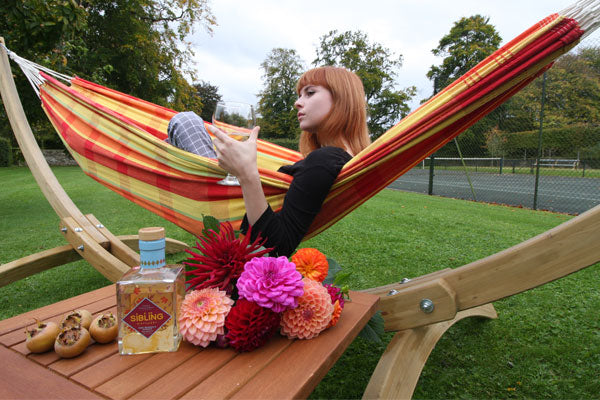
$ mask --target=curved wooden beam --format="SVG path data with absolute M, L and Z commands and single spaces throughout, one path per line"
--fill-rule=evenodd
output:
M 417 384 L 423 368 L 431 352 L 439 340 L 448 329 L 457 322 L 468 317 L 474 317 L 497 318 L 497 314 L 491 303 L 458 313 L 454 319 L 418 328 L 404 330 L 396 333 L 380 359 L 363 395 L 363 399 L 410 399 Z
M 43 271 L 68 263 L 80 260 L 83 257 L 69 244 L 46 250 L 0 265 L 0 287 L 7 285 L 11 283 Z M 174 254 L 182 252 L 189 246 L 185 243 L 171 238 L 166 238 L 166 254 Z M 139 239 L 137 235 L 123 235 L 116 238 L 120 240 L 134 251 L 139 251 Z
M 0 46 L 0 92 L 13 132 L 29 168 L 47 200 L 60 218 L 70 217 L 75 219 L 78 223 L 87 228 L 96 241 L 101 242 L 105 239 L 90 223 L 64 190 L 46 161 L 36 141 L 26 117 L 14 82 L 8 56 L 4 48 Z M 0 37 L 0 42 L 4 45 L 4 39 Z
M 0 92 L 12 129 L 29 168 L 40 189 L 50 204 L 62 221 L 70 220 L 78 231 L 65 233 L 65 238 L 80 255 L 85 258 L 108 279 L 115 281 L 126 271 L 131 267 L 139 264 L 139 255 L 123 243 L 119 241 L 107 230 L 87 218 L 72 201 L 51 170 L 36 141 L 26 117 L 15 85 L 7 53 L 4 47 L 0 47 Z M 78 249 L 84 241 L 88 244 L 88 249 L 96 251 L 86 253 Z M 0 43 L 4 44 L 4 39 L 0 36 Z
M 384 317 L 386 330 L 396 331 L 427 325 L 437 322 L 453 319 L 458 311 L 465 310 L 516 294 L 552 281 L 594 264 L 600 261 L 600 205 L 548 231 L 503 251 L 458 268 L 439 271 L 403 284 L 398 283 L 370 289 L 364 291 L 381 296 L 380 309 Z M 430 299 L 434 307 L 430 313 L 424 312 L 420 305 L 423 299 Z

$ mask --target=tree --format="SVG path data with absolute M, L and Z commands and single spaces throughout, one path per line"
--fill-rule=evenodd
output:
M 192 54 L 191 45 L 186 39 L 194 24 L 201 23 L 210 30 L 215 21 L 207 7 L 207 0 L 94 0 L 86 7 L 88 27 L 82 37 L 86 47 L 76 55 L 72 68 L 98 83 L 104 84 L 149 101 L 179 109 L 183 107 L 190 108 L 194 90 L 184 77 L 187 73 L 193 80 L 196 76 L 188 63 Z
M 263 88 L 259 95 L 258 111 L 260 115 L 261 136 L 265 137 L 292 138 L 298 137 L 300 130 L 298 126 L 297 115 L 294 105 L 297 98 L 296 89 L 296 84 L 302 72 L 305 68 L 304 63 L 293 49 L 273 48 L 261 65 L 263 72 Z
M 412 86 L 399 91 L 395 87 L 395 79 L 398 70 L 402 65 L 402 55 L 397 56 L 388 49 L 377 43 L 370 43 L 366 34 L 359 31 L 347 31 L 341 34 L 334 30 L 321 37 L 316 57 L 313 62 L 314 66 L 325 65 L 342 66 L 356 73 L 361 79 L 365 89 L 366 99 L 368 104 L 369 128 L 371 135 L 375 138 L 381 135 L 401 118 L 407 115 L 410 110 L 408 102 L 416 94 L 416 88 Z
M 493 25 L 489 24 L 489 18 L 477 14 L 468 18 L 464 17 L 455 23 L 448 34 L 442 37 L 437 47 L 432 50 L 433 55 L 444 57 L 441 66 L 432 66 L 426 76 L 433 81 L 434 95 L 463 75 L 497 49 L 502 40 Z M 502 118 L 502 109 L 492 112 L 457 138 L 458 144 L 464 156 L 483 156 L 486 148 L 486 133 L 491 129 L 497 128 Z M 440 154 L 446 156 L 458 156 L 456 143 L 450 143 L 440 150 Z
M 186 37 L 198 23 L 209 31 L 216 22 L 209 9 L 207 0 L 12 0 L 7 0 L 0 7 L 0 11 L 8 17 L 0 21 L 0 31 L 4 34 L 8 47 L 17 53 L 41 64 L 64 73 L 81 76 L 96 82 L 150 101 L 177 109 L 200 109 L 202 105 L 185 76 L 194 76 L 189 64 L 191 46 Z M 23 102 L 26 109 L 40 109 L 39 102 L 30 89 L 20 91 L 28 96 Z M 41 111 L 28 114 L 32 125 L 38 125 L 43 118 Z M 17 73 L 19 90 L 26 88 L 25 80 Z
M 486 147 L 491 157 L 503 157 L 505 154 L 505 147 L 507 142 L 507 138 L 505 133 L 501 131 L 497 128 L 492 128 L 485 134 L 486 142 Z
M 441 66 L 432 66 L 427 74 L 428 78 L 434 82 L 434 94 L 464 74 L 497 49 L 502 40 L 493 25 L 489 24 L 489 18 L 479 15 L 475 15 L 467 18 L 464 17 L 454 24 L 449 33 L 440 40 L 437 48 L 431 50 L 433 54 L 444 58 Z
M 214 113 L 217 103 L 222 100 L 222 96 L 218 92 L 218 87 L 210 84 L 209 82 L 202 81 L 199 83 L 193 85 L 196 95 L 200 99 L 202 103 L 202 107 L 200 115 L 205 121 L 211 121 L 213 113 Z
M 68 62 L 67 55 L 71 49 L 83 45 L 79 37 L 87 26 L 87 14 L 84 8 L 75 2 L 67 1 L 29 0 L 25 2 L 21 0 L 4 0 L 0 8 L 0 33 L 4 38 L 8 48 L 23 57 L 27 58 L 52 69 L 64 71 L 65 66 Z M 54 138 L 56 142 L 60 142 L 50 125 L 42 109 L 39 105 L 39 100 L 16 64 L 10 63 L 25 113 L 37 137 L 42 141 Z M 15 143 L 5 111 L 4 107 L 0 105 L 0 136 L 9 138 Z
M 544 108 L 544 128 L 550 128 L 585 123 L 596 124 L 600 123 L 600 47 L 587 47 L 564 55 L 557 60 L 551 69 L 547 70 L 546 89 L 546 96 Z M 512 98 L 521 107 L 511 107 L 511 112 L 513 116 L 534 121 L 533 127 L 539 127 L 539 117 L 541 102 L 543 79 L 538 78 Z M 532 128 L 517 126 L 509 131 L 524 131 Z

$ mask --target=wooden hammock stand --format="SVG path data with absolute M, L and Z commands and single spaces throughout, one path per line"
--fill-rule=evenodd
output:
M 547 283 L 594 264 L 600 261 L 600 205 L 591 210 L 542 234 L 496 254 L 455 269 L 446 269 L 408 281 L 365 290 L 380 297 L 379 308 L 384 318 L 386 331 L 397 331 L 380 360 L 365 391 L 364 398 L 410 398 L 427 359 L 439 339 L 454 323 L 464 318 L 473 316 L 497 318 L 492 302 Z M 91 214 L 83 215 L 66 193 L 50 169 L 35 140 L 22 108 L 15 86 L 6 52 L 2 47 L 0 59 L 0 89 L 11 125 L 26 161 L 43 193 L 60 218 L 60 229 L 69 244 L 22 258 L 0 266 L 0 286 L 50 268 L 83 258 L 111 281 L 116 281 L 131 267 L 139 263 L 139 255 L 134 251 L 138 236 L 115 236 Z M 183 251 L 187 244 L 168 239 L 168 252 Z

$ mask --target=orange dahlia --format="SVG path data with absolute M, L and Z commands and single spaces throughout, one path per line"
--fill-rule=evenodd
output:
M 339 300 L 336 300 L 334 304 L 333 305 L 334 308 L 331 320 L 327 327 L 328 328 L 332 327 L 336 325 L 341 315 L 342 309 L 342 307 Z
M 326 256 L 318 250 L 313 248 L 304 248 L 299 250 L 291 257 L 291 261 L 296 265 L 296 269 L 305 277 L 318 282 L 323 282 L 327 276 L 329 267 Z
M 215 288 L 206 288 L 188 293 L 182 303 L 178 320 L 180 332 L 185 340 L 199 346 L 206 347 L 220 335 L 224 335 L 224 326 L 226 317 L 234 303 L 227 295 L 225 291 L 222 291 Z
M 331 298 L 326 288 L 320 283 L 304 277 L 304 293 L 298 300 L 298 307 L 284 311 L 282 315 L 281 324 L 281 332 L 289 338 L 310 339 L 316 336 L 327 327 L 331 320 L 334 307 L 331 302 Z

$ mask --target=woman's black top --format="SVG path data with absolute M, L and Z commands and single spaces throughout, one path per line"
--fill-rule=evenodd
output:
M 276 213 L 269 206 L 252 227 L 251 238 L 253 241 L 259 233 L 267 240 L 264 246 L 274 248 L 270 255 L 290 257 L 308 230 L 311 224 L 318 213 L 330 189 L 342 168 L 352 157 L 341 148 L 328 146 L 314 150 L 305 158 L 291 165 L 281 167 L 278 171 L 291 175 L 293 179 L 285 196 L 282 209 Z M 247 217 L 245 215 L 241 227 L 242 232 L 246 234 L 248 227 Z

